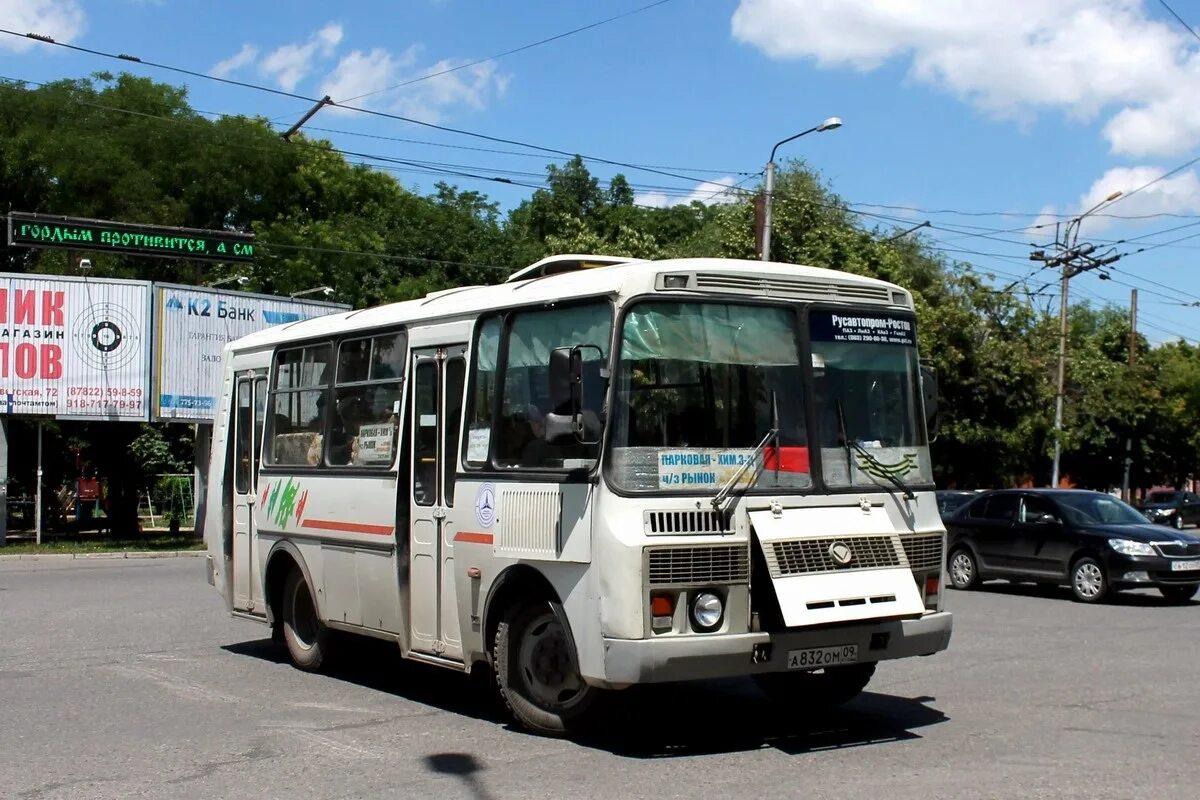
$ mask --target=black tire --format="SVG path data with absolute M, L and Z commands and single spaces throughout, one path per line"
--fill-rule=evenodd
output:
M 313 672 L 320 670 L 326 659 L 328 648 L 328 629 L 320 620 L 308 585 L 299 569 L 292 569 L 287 578 L 283 591 L 281 613 L 281 626 L 284 640 L 292 663 L 302 670 Z
M 1183 604 L 1188 602 L 1193 599 L 1200 587 L 1200 585 L 1175 585 L 1171 586 L 1160 586 L 1159 589 L 1164 598 L 1171 602 Z
M 1086 603 L 1099 603 L 1105 600 L 1110 594 L 1109 582 L 1103 566 L 1095 559 L 1088 555 L 1077 560 L 1072 564 L 1070 574 L 1070 582 L 1072 593 L 1076 600 Z
M 496 677 L 501 698 L 515 720 L 531 731 L 552 736 L 562 736 L 580 731 L 587 722 L 600 690 L 585 683 L 580 674 L 573 639 L 564 627 L 556 608 L 547 601 L 517 606 L 509 612 L 498 626 L 493 654 Z
M 1174 516 L 1172 522 L 1173 527 L 1177 530 L 1182 530 L 1185 526 L 1182 518 L 1182 514 L 1177 512 Z
M 978 586 L 979 582 L 978 562 L 971 551 L 965 547 L 958 547 L 951 552 L 947 563 L 947 573 L 952 587 L 961 590 L 969 590 Z
M 826 668 L 816 672 L 777 672 L 757 674 L 753 677 L 758 687 L 772 702 L 794 707 L 800 710 L 818 710 L 835 708 L 857 697 L 869 683 L 876 669 L 877 663 L 871 662 Z

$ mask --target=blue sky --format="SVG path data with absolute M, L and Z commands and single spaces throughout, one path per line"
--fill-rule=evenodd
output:
M 780 158 L 804 158 L 859 212 L 867 225 L 906 227 L 929 219 L 925 241 L 1009 284 L 1021 277 L 1035 291 L 1054 277 L 1028 260 L 1029 244 L 1053 241 L 1055 220 L 1081 212 L 1117 189 L 1128 193 L 1198 156 L 1200 142 L 1200 41 L 1154 0 L 733 0 L 672 0 L 541 46 L 358 100 L 353 104 L 480 133 L 694 176 L 693 181 L 623 168 L 645 204 L 661 204 L 708 196 L 727 183 L 755 189 L 772 144 L 836 114 L 846 123 L 836 131 L 807 136 L 780 148 Z M 650 4 L 651 0 L 503 0 L 356 0 L 345 3 L 145 0 L 0 0 L 0 27 L 49 35 L 58 40 L 314 97 L 329 93 L 336 102 L 517 47 Z M 1071 280 L 1071 297 L 1128 306 L 1130 285 L 1139 287 L 1139 330 L 1153 341 L 1200 335 L 1200 281 L 1195 279 L 1200 243 L 1200 176 L 1189 166 L 1121 199 L 1083 223 L 1083 239 L 1099 243 L 1143 237 L 1116 252 L 1163 244 L 1114 263 L 1108 282 L 1091 272 Z M 344 149 L 397 158 L 459 165 L 460 170 L 537 183 L 550 156 L 482 152 L 442 146 L 513 148 L 329 107 L 309 124 Z M 206 111 L 265 115 L 287 125 L 307 109 L 301 101 L 0 35 L 0 75 L 39 82 L 121 68 L 187 87 L 193 106 Z M 512 206 L 533 190 L 464 178 L 448 179 Z M 1176 0 L 1170 4 L 1184 20 L 1200 26 L 1200 1 Z M 396 176 L 413 189 L 428 190 L 439 177 L 407 171 Z M 1057 308 L 1056 283 L 1032 299 Z M 619 170 L 593 162 L 593 172 L 605 179 Z M 350 133 L 418 140 L 431 144 L 365 138 Z

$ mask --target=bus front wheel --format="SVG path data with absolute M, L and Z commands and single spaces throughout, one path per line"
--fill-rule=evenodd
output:
M 593 705 L 599 690 L 586 684 L 580 674 L 573 642 L 558 613 L 547 601 L 519 606 L 506 615 L 497 628 L 493 657 L 497 681 L 502 699 L 517 721 L 535 732 L 559 736 L 572 732 L 581 725 Z
M 326 658 L 328 629 L 321 623 L 308 585 L 299 569 L 292 569 L 285 583 L 281 610 L 283 638 L 294 666 L 307 671 L 318 671 Z

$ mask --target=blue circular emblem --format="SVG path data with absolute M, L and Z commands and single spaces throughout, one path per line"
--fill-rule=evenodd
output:
M 490 483 L 484 483 L 479 488 L 476 495 L 475 508 L 477 520 L 482 527 L 491 529 L 495 518 L 495 496 L 494 485 Z

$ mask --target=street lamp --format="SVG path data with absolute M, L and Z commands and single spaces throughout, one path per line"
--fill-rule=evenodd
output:
M 780 146 L 810 133 L 831 130 L 842 126 L 842 120 L 838 117 L 830 117 L 818 125 L 775 143 L 766 167 L 763 240 L 761 260 L 769 262 L 770 256 L 773 193 L 774 189 L 775 153 Z
M 293 299 L 313 294 L 322 293 L 327 297 L 332 295 L 334 291 L 330 286 L 320 286 L 317 287 L 293 293 L 289 296 Z
M 1068 221 L 1064 241 L 1067 250 L 1062 256 L 1060 302 L 1060 334 L 1054 429 L 1054 450 L 1051 487 L 1055 488 L 1059 485 L 1061 450 L 1061 435 L 1063 419 L 1066 350 L 1068 334 L 1068 289 L 1069 279 L 1078 273 L 1070 263 L 1070 255 L 1077 242 L 1082 220 L 1106 204 L 1118 199 L 1124 193 L 1119 190 L 1112 193 L 1079 216 Z
M 211 288 L 215 288 L 222 285 L 230 283 L 236 283 L 239 285 L 244 285 L 248 283 L 249 279 L 247 276 L 239 275 L 231 276 L 206 284 Z

